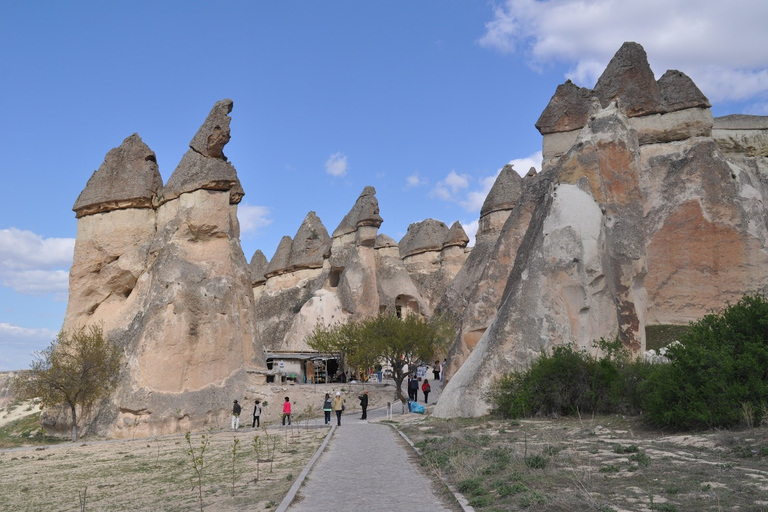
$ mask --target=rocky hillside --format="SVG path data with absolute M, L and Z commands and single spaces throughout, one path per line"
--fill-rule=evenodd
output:
M 767 192 L 765 120 L 742 116 L 713 121 L 708 101 L 688 77 L 678 71 L 668 71 L 656 81 L 641 45 L 626 42 L 614 57 L 592 91 L 567 82 L 559 87 L 536 125 L 544 136 L 544 172 L 523 180 L 523 192 L 507 218 L 487 258 L 468 259 L 461 273 L 480 275 L 479 280 L 452 284 L 462 292 L 446 298 L 446 307 L 462 315 L 463 327 L 450 355 L 452 375 L 434 414 L 444 417 L 482 415 L 490 409 L 484 395 L 495 376 L 524 364 L 542 351 L 567 342 L 589 349 L 593 340 L 617 336 L 636 355 L 645 348 L 645 325 L 686 323 L 738 299 L 746 292 L 768 292 L 768 229 L 764 207 Z M 484 268 L 467 268 L 475 262 Z

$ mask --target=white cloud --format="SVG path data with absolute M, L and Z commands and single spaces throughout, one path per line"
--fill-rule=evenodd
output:
M 486 32 L 479 41 L 481 45 L 507 53 L 524 53 L 533 68 L 546 66 L 556 62 L 572 65 L 566 76 L 581 86 L 592 87 L 612 56 L 625 41 L 636 41 L 644 46 L 655 74 L 659 76 L 669 69 L 678 69 L 688 74 L 711 101 L 742 100 L 768 94 L 768 32 L 765 28 L 765 21 L 768 17 L 768 3 L 751 0 L 642 0 L 507 0 L 494 10 L 494 19 L 486 24 Z
M 457 203 L 466 211 L 479 213 L 486 198 L 502 169 L 498 169 L 494 174 L 481 178 L 473 178 L 467 175 L 460 175 L 453 171 L 443 180 L 439 182 L 431 192 L 431 196 L 447 201 Z M 535 167 L 537 171 L 541 169 L 542 161 L 542 152 L 538 151 L 524 158 L 514 159 L 509 162 L 520 175 L 525 176 L 531 167 Z
M 472 247 L 475 245 L 476 237 L 477 230 L 478 230 L 479 221 L 480 220 L 476 219 L 468 222 L 466 221 L 461 221 L 461 224 L 465 232 L 469 237 L 469 241 L 468 246 Z
M 346 174 L 348 165 L 347 160 L 347 156 L 340 152 L 338 152 L 329 156 L 329 157 L 325 164 L 326 172 L 333 176 L 345 176 Z
M 406 189 L 427 185 L 428 181 L 427 179 L 420 176 L 418 172 L 414 173 L 406 178 Z
M 68 270 L 72 263 L 75 240 L 71 238 L 44 238 L 30 231 L 9 228 L 0 230 L 0 282 L 3 286 L 11 288 L 19 293 L 30 295 L 41 295 L 52 293 L 56 301 L 66 301 L 68 291 Z
M 446 201 L 450 201 L 454 202 L 458 201 L 457 195 L 460 191 L 469 187 L 470 176 L 466 175 L 460 175 L 452 170 L 446 177 L 445 179 L 438 182 L 433 189 L 430 195 Z
M 74 238 L 44 238 L 30 231 L 9 228 L 0 230 L 0 267 L 8 269 L 26 269 L 67 267 L 71 266 L 73 256 L 75 240 Z
M 537 172 L 541 171 L 543 158 L 542 152 L 540 151 L 523 158 L 514 159 L 509 162 L 520 175 L 524 176 L 527 174 L 531 167 L 535 168 Z
M 46 348 L 58 333 L 50 329 L 42 328 L 26 328 L 7 323 L 0 323 L 0 371 L 7 371 L 23 369 L 28 367 L 33 358 L 33 352 L 40 351 Z
M 246 234 L 256 234 L 263 228 L 272 224 L 273 220 L 269 217 L 271 209 L 265 206 L 252 205 L 242 202 L 238 206 L 237 214 L 240 225 L 241 233 Z

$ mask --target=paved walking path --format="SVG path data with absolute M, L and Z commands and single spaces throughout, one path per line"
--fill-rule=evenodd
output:
M 431 511 L 450 512 L 456 509 L 446 507 L 438 496 L 434 493 L 432 480 L 425 475 L 412 456 L 413 452 L 392 427 L 377 422 L 386 418 L 386 407 L 368 411 L 368 420 L 361 420 L 359 414 L 343 414 L 341 426 L 337 427 L 328 445 L 311 470 L 298 495 L 303 499 L 288 507 L 288 512 L 352 512 L 405 511 L 428 505 Z M 400 415 L 400 403 L 394 405 L 394 420 Z M 331 420 L 335 424 L 335 414 Z

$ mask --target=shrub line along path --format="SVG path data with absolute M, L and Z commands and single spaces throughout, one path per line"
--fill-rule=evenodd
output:
M 392 427 L 379 422 L 386 419 L 386 408 L 368 410 L 368 420 L 361 420 L 358 413 L 343 413 L 340 427 L 335 427 L 336 419 L 332 414 L 332 432 L 318 451 L 319 457 L 313 466 L 314 457 L 307 467 L 308 473 L 306 480 L 299 478 L 276 512 L 336 512 L 355 511 L 385 512 L 408 510 L 430 503 L 430 510 L 437 512 L 454 512 L 461 509 L 458 504 L 447 504 L 444 498 L 436 493 L 433 482 L 418 465 L 411 450 Z M 400 415 L 400 403 L 395 401 L 393 416 L 395 420 Z

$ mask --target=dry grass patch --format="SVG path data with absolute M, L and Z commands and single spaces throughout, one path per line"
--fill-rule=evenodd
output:
M 3 507 L 8 510 L 81 510 L 78 495 L 87 487 L 87 508 L 95 510 L 192 510 L 200 508 L 196 474 L 187 451 L 189 447 L 183 435 L 127 441 L 93 442 L 13 450 L 0 453 L 0 479 L 3 483 Z M 266 510 L 274 507 L 279 503 L 327 434 L 327 428 L 307 428 L 296 426 L 284 429 L 272 428 L 255 432 L 206 432 L 210 442 L 203 455 L 202 498 L 206 509 L 223 511 L 247 509 Z M 274 452 L 262 451 L 258 465 L 252 442 L 256 434 L 266 443 L 274 446 Z M 202 432 L 190 435 L 191 444 L 197 451 L 200 446 Z M 233 486 L 233 439 L 240 439 L 234 457 L 234 491 Z
M 477 511 L 525 510 L 566 511 L 578 510 L 613 511 L 650 511 L 719 510 L 768 511 L 766 492 L 768 488 L 768 428 L 762 427 L 744 431 L 673 435 L 646 429 L 639 420 L 617 416 L 600 416 L 583 421 L 577 418 L 510 420 L 480 419 L 447 421 L 429 417 L 420 422 L 401 424 L 402 428 L 423 452 L 422 463 L 461 491 Z

